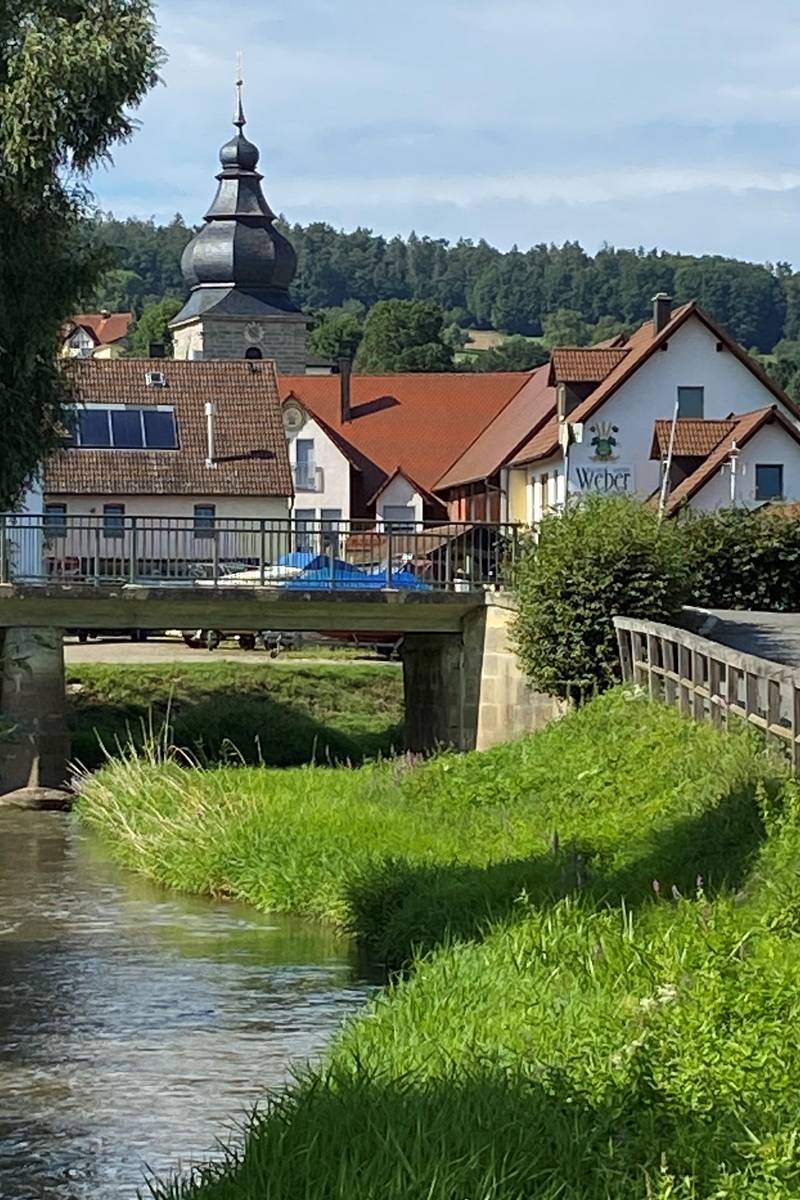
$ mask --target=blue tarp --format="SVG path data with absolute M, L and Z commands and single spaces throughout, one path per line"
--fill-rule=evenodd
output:
M 342 560 L 336 559 L 331 560 L 326 556 L 319 556 L 310 562 L 300 575 L 286 584 L 286 588 L 300 590 L 322 589 L 331 590 L 379 590 L 391 587 L 406 590 L 430 590 L 430 585 L 420 580 L 409 571 L 401 570 L 393 571 L 390 585 L 386 571 L 367 572 Z
M 312 551 L 296 551 L 282 556 L 278 561 L 279 566 L 304 569 L 317 557 Z

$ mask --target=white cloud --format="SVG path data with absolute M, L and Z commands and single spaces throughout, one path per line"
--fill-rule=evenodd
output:
M 634 241 L 658 203 L 661 244 L 677 245 L 691 226 L 711 238 L 707 249 L 759 256 L 772 238 L 771 257 L 800 258 L 800 222 L 770 219 L 778 197 L 793 212 L 800 167 L 794 128 L 800 117 L 800 39 L 795 0 L 764 0 L 755 8 L 719 0 L 675 0 L 661 6 L 626 0 L 406 0 L 402 6 L 365 0 L 298 0 L 278 8 L 230 0 L 222 11 L 216 0 L 161 0 L 161 38 L 170 56 L 164 81 L 141 109 L 142 130 L 131 145 L 118 150 L 114 172 L 100 173 L 95 182 L 101 204 L 121 212 L 170 214 L 177 210 L 196 221 L 212 199 L 216 152 L 231 126 L 235 52 L 245 49 L 249 133 L 261 146 L 270 200 L 289 214 L 393 231 L 413 227 L 453 237 L 475 232 L 471 219 L 486 218 L 486 234 L 504 244 L 565 234 L 593 245 L 614 236 L 623 212 Z

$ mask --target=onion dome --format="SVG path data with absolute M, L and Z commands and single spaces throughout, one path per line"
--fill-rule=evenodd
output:
M 184 311 L 198 313 L 220 304 L 220 289 L 236 289 L 271 307 L 286 311 L 297 311 L 288 294 L 297 269 L 296 255 L 291 243 L 273 226 L 276 218 L 261 189 L 263 177 L 258 171 L 259 149 L 244 135 L 245 119 L 240 84 L 237 84 L 237 110 L 234 122 L 237 132 L 220 150 L 221 171 L 216 177 L 219 184 L 216 196 L 205 218 L 205 226 L 186 248 L 182 260 L 182 272 L 187 286 L 193 293 Z M 208 296 L 196 294 L 206 288 L 213 289 Z

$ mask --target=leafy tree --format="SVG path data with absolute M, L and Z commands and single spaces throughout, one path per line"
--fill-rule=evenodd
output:
M 561 308 L 554 312 L 547 314 L 543 320 L 544 340 L 551 349 L 560 346 L 579 346 L 588 345 L 590 338 L 590 331 L 580 312 L 572 309 Z
M 118 268 L 107 271 L 103 274 L 94 289 L 86 307 L 92 311 L 107 310 L 111 312 L 139 311 L 146 292 L 146 284 L 140 275 L 134 271 Z
M 182 307 L 181 301 L 170 297 L 166 297 L 159 301 L 147 304 L 135 324 L 130 336 L 130 348 L 129 353 L 131 357 L 149 357 L 151 344 L 158 343 L 164 345 L 167 356 L 171 353 L 173 342 L 172 334 L 169 325 Z
M 88 290 L 99 265 L 80 222 L 89 200 L 81 179 L 115 144 L 133 132 L 128 108 L 137 105 L 153 82 L 159 59 L 150 4 L 145 0 L 6 0 L 0 7 L 0 246 L 0 418 L 4 433 L 4 452 L 0 461 L 0 504 L 12 505 L 45 456 L 57 443 L 70 386 L 55 362 L 59 328 Z
M 326 360 L 335 361 L 341 358 L 353 359 L 360 344 L 363 334 L 363 323 L 355 314 L 344 309 L 329 309 L 321 313 L 319 322 L 311 331 L 309 337 L 309 346 L 313 353 Z
M 593 345 L 609 340 L 623 334 L 631 333 L 631 327 L 624 322 L 618 320 L 611 316 L 603 316 L 595 325 L 591 331 L 590 342 Z
M 461 325 L 456 322 L 452 322 L 443 329 L 442 340 L 457 353 L 463 350 L 467 343 L 468 339 L 468 333 Z
M 561 514 L 548 515 L 540 524 L 538 542 L 531 541 L 522 557 L 515 584 L 518 609 L 514 635 L 522 665 L 534 686 L 548 693 L 579 698 L 618 679 L 619 663 L 613 616 L 621 615 L 673 622 L 688 596 L 688 573 L 678 525 L 671 521 L 659 523 L 656 511 L 634 499 L 593 497 Z
M 378 302 L 369 313 L 364 326 L 364 334 L 356 359 L 356 369 L 363 373 L 382 373 L 412 371 L 448 371 L 453 369 L 453 349 L 443 341 L 443 309 L 433 301 L 419 300 L 388 300 Z
M 550 355 L 548 350 L 538 343 L 518 335 L 506 339 L 500 344 L 474 357 L 474 369 L 480 372 L 509 371 L 529 371 L 549 361 Z
M 702 514 L 687 512 L 678 519 L 692 585 L 692 603 L 703 607 L 768 611 L 797 612 L 800 605 L 800 521 L 777 509 L 750 510 L 739 507 Z

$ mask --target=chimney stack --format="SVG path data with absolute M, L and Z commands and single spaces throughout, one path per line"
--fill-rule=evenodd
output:
M 338 367 L 340 378 L 341 418 L 341 424 L 348 424 L 351 420 L 351 390 L 352 360 L 349 358 L 340 358 L 338 361 Z
M 673 298 L 665 292 L 660 292 L 653 298 L 653 313 L 654 337 L 662 332 L 671 319 Z
M 207 451 L 206 468 L 216 468 L 215 421 L 217 410 L 217 406 L 215 402 L 207 402 L 204 409 L 205 413 L 207 429 Z

